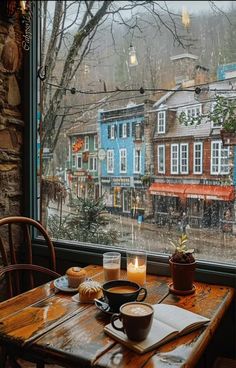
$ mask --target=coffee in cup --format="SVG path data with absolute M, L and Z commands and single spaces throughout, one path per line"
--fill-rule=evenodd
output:
M 147 292 L 146 288 L 142 287 L 137 283 L 126 280 L 114 280 L 104 283 L 102 287 L 105 301 L 109 306 L 111 311 L 118 312 L 120 307 L 120 306 L 126 303 L 136 301 L 142 302 L 146 298 Z
M 111 318 L 111 323 L 114 329 L 124 332 L 130 340 L 138 341 L 142 341 L 147 337 L 152 325 L 154 310 L 150 304 L 146 303 L 135 302 L 131 302 L 125 304 L 120 307 L 120 314 L 113 314 Z M 115 320 L 121 320 L 122 326 L 120 327 L 115 324 Z

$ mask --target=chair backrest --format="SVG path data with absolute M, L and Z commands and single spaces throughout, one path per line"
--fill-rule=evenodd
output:
M 29 282 L 29 288 L 33 288 L 35 284 L 33 275 L 33 271 L 37 271 L 42 273 L 46 273 L 54 278 L 60 276 L 56 271 L 56 259 L 54 246 L 45 228 L 38 222 L 28 217 L 16 216 L 11 216 L 0 219 L 0 252 L 2 259 L 2 263 L 4 267 L 12 265 L 21 265 L 21 267 L 14 267 L 5 270 L 8 274 L 7 280 L 8 284 L 8 295 L 11 297 L 20 293 L 22 289 L 21 287 L 20 274 L 19 270 L 22 269 L 29 271 L 29 276 L 27 279 Z M 33 229 L 38 230 L 38 235 L 42 236 L 46 246 L 48 247 L 49 264 L 49 268 L 42 267 L 39 265 L 35 266 L 35 262 L 33 262 L 32 239 Z M 30 265 L 34 265 L 33 267 L 22 267 L 23 264 Z M 22 245 L 20 245 L 21 252 L 19 256 L 19 245 L 21 242 L 20 237 L 22 240 Z M 24 257 L 22 260 L 22 251 Z M 52 270 L 54 273 L 49 274 Z

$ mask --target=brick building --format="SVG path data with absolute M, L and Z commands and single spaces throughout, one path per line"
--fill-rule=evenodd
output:
M 156 115 L 156 126 L 154 134 L 154 182 L 149 189 L 153 196 L 154 214 L 156 221 L 161 224 L 182 222 L 183 214 L 187 216 L 190 226 L 199 227 L 213 227 L 220 226 L 226 212 L 234 219 L 234 187 L 229 179 L 230 169 L 229 162 L 233 152 L 229 146 L 223 146 L 220 134 L 221 125 L 203 119 L 200 125 L 180 124 L 178 117 L 184 111 L 187 117 L 192 117 L 206 114 L 209 110 L 214 108 L 214 101 L 217 91 L 235 89 L 236 83 L 236 77 L 224 81 L 208 82 L 208 69 L 195 64 L 197 59 L 187 54 L 183 55 L 172 59 L 177 64 L 175 68 L 177 85 L 175 91 L 169 92 L 153 105 Z M 205 84 L 200 85 L 201 93 L 195 93 L 195 86 L 199 80 L 203 82 L 205 74 Z M 229 96 L 233 97 L 232 91 Z

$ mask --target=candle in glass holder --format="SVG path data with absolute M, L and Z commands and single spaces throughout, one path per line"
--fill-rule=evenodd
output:
M 130 281 L 136 282 L 140 285 L 144 285 L 146 282 L 146 254 L 147 253 L 139 251 L 141 252 L 127 252 L 127 279 Z

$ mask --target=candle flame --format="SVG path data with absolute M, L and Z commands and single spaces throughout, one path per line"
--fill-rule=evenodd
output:
M 138 266 L 138 258 L 136 256 L 135 261 L 135 267 L 137 270 Z

